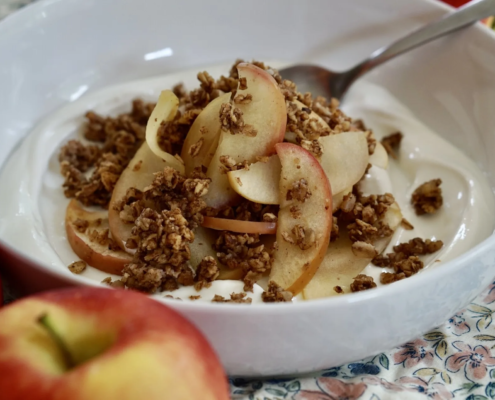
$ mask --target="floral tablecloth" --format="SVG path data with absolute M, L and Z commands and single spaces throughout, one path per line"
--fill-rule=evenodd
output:
M 495 310 L 495 280 L 490 287 L 468 306 L 454 315 L 443 325 L 410 342 L 404 344 L 386 353 L 379 354 L 360 361 L 322 371 L 316 374 L 286 379 L 259 380 L 236 378 L 231 380 L 232 399 L 253 400 L 270 400 L 281 399 L 304 400 L 362 400 L 423 399 L 446 400 L 453 399 L 480 400 L 495 399 L 495 325 L 493 321 Z M 29 3 L 35 0 L 0 0 L 0 18 Z M 8 300 L 9 292 L 7 287 L 5 291 Z
M 477 299 L 454 315 L 443 325 L 414 340 L 385 353 L 379 354 L 360 361 L 329 369 L 314 375 L 290 379 L 283 379 L 263 381 L 259 380 L 231 379 L 232 399 L 266 400 L 279 399 L 308 400 L 356 400 L 428 399 L 443 400 L 455 399 L 478 400 L 495 399 L 495 349 L 495 325 L 493 321 L 495 310 L 495 281 Z

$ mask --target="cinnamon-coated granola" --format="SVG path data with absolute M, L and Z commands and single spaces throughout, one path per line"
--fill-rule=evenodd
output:
M 440 186 L 442 182 L 441 179 L 434 179 L 424 183 L 417 188 L 412 195 L 411 202 L 413 204 L 415 211 L 417 215 L 431 214 L 436 212 L 443 205 L 443 201 L 442 190 Z
M 270 281 L 267 290 L 262 293 L 262 302 L 288 302 L 292 301 L 293 293 L 289 291 L 283 290 L 279 285 L 272 281 Z

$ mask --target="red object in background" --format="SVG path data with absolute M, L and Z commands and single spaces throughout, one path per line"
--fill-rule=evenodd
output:
M 454 7 L 459 7 L 469 2 L 471 0 L 441 0 L 444 2 Z

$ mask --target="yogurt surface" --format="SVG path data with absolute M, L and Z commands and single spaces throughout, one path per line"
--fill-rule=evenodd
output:
M 444 246 L 439 252 L 422 257 L 426 270 L 459 256 L 492 234 L 495 226 L 495 199 L 487 181 L 475 163 L 459 150 L 425 126 L 395 98 L 382 88 L 363 81 L 355 83 L 342 106 L 343 111 L 353 118 L 360 118 L 374 133 L 377 139 L 398 131 L 404 134 L 397 161 L 390 157 L 387 170 L 372 166 L 360 187 L 366 195 L 391 192 L 400 206 L 404 217 L 415 227 L 410 232 L 399 227 L 393 237 L 386 252 L 394 245 L 415 237 L 443 240 Z M 64 195 L 61 187 L 63 179 L 59 172 L 58 153 L 61 146 L 70 139 L 78 137 L 86 111 L 92 110 L 103 115 L 116 115 L 129 110 L 132 99 L 139 97 L 147 101 L 156 101 L 161 90 L 170 88 L 181 81 L 189 88 L 197 87 L 196 70 L 113 86 L 85 96 L 53 113 L 37 126 L 12 155 L 0 172 L 0 196 L 2 203 L 0 210 L 0 238 L 18 250 L 62 273 L 71 274 L 66 267 L 77 259 L 66 238 L 64 223 L 65 210 L 69 201 Z M 435 178 L 441 178 L 444 204 L 436 214 L 417 217 L 410 203 L 411 194 L 421 184 Z M 210 301 L 216 293 L 230 299 L 230 293 L 242 291 L 243 283 L 239 281 L 215 281 L 210 289 L 200 291 L 201 298 L 195 301 Z M 99 282 L 109 275 L 88 266 L 81 276 Z M 168 294 L 186 300 L 197 293 L 190 287 L 182 287 Z M 373 277 L 378 286 L 380 272 L 388 270 L 370 265 L 362 272 Z M 230 64 L 206 68 L 214 78 L 229 70 Z M 261 301 L 262 288 L 256 284 L 254 293 L 247 293 L 254 303 Z

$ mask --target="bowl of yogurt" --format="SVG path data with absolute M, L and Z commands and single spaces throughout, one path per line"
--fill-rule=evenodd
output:
M 0 23 L 0 57 L 7 73 L 0 76 L 2 113 L 0 124 L 4 145 L 0 151 L 0 234 L 1 270 L 26 293 L 66 285 L 108 285 L 145 291 L 183 313 L 208 336 L 231 376 L 287 375 L 326 368 L 368 356 L 400 344 L 436 326 L 474 298 L 495 276 L 493 175 L 495 164 L 489 154 L 495 143 L 489 106 L 495 84 L 491 55 L 495 46 L 493 34 L 478 25 L 396 59 L 355 84 L 339 107 L 326 103 L 328 117 L 311 102 L 287 112 L 305 97 L 277 94 L 270 104 L 255 105 L 286 86 L 275 70 L 300 61 L 320 64 L 336 70 L 350 66 L 372 50 L 448 11 L 443 5 L 426 1 L 391 6 L 391 0 L 336 2 L 315 2 L 309 10 L 294 2 L 252 2 L 239 9 L 228 2 L 219 2 L 215 13 L 201 2 L 191 1 L 176 8 L 165 2 L 147 0 L 145 8 L 124 0 L 115 1 L 64 2 L 42 1 Z M 107 119 L 128 113 L 135 98 L 158 104 L 154 110 L 159 114 L 163 94 L 181 81 L 189 92 L 199 86 L 197 72 L 207 71 L 215 82 L 228 75 L 233 61 L 240 56 L 246 60 L 230 78 L 236 80 L 232 97 L 224 87 L 200 107 L 189 107 L 177 90 L 168 96 L 167 111 L 175 95 L 182 115 L 192 110 L 200 128 L 213 126 L 207 110 L 215 101 L 242 110 L 246 122 L 242 138 L 260 141 L 268 128 L 282 133 L 272 149 L 249 160 L 249 146 L 235 145 L 234 162 L 223 158 L 223 175 L 208 167 L 198 179 L 210 180 L 199 221 L 189 216 L 188 224 L 196 223 L 187 266 L 196 262 L 188 285 L 185 270 L 162 273 L 157 285 L 136 277 L 143 271 L 167 270 L 150 264 L 142 271 L 145 254 L 139 242 L 132 248 L 132 238 L 139 236 L 137 228 L 113 249 L 125 254 L 121 269 L 95 268 L 68 238 L 67 215 L 73 196 L 83 205 L 82 212 L 108 214 L 112 240 L 119 241 L 119 232 L 110 211 L 116 209 L 111 190 L 96 204 L 69 190 L 68 175 L 61 174 L 61 152 L 70 140 L 81 140 L 89 123 L 104 124 L 95 117 L 84 117 L 88 111 Z M 219 231 L 236 237 L 245 235 L 272 258 L 265 270 L 222 268 L 232 258 Z M 235 196 L 269 207 L 257 217 L 241 218 L 238 210 L 225 212 Z M 365 145 L 366 158 L 354 147 L 344 158 L 332 153 L 339 135 L 357 136 Z M 197 140 L 168 162 L 178 170 L 196 162 L 200 147 Z M 152 105 L 137 135 L 154 158 L 154 142 Z M 317 136 L 294 127 L 303 113 L 324 120 Z M 275 107 L 267 123 L 259 123 L 249 108 L 257 107 L 257 116 L 278 101 L 285 111 L 277 121 Z M 216 140 L 213 153 L 240 129 L 228 118 L 221 141 Z M 205 258 L 210 257 L 219 266 L 214 279 L 207 278 Z M 329 199 L 333 209 L 311 220 L 313 211 Z M 128 175 L 149 165 L 130 156 Z M 291 178 L 290 196 L 277 196 L 283 185 L 280 176 Z M 186 20 L 200 36 L 176 35 Z M 390 138 L 400 132 L 401 144 L 389 149 Z M 232 193 L 221 196 L 220 179 L 226 182 Z M 248 299 L 250 304 L 223 304 L 228 300 Z M 288 167 L 294 160 L 304 160 L 295 172 Z M 242 52 L 232 32 L 242 33 Z M 259 79 L 269 82 L 265 92 L 257 87 Z M 391 216 L 378 215 L 384 203 Z M 81 20 L 102 20 L 87 27 Z M 216 235 L 212 244 L 202 231 Z M 117 215 L 133 203 L 120 204 Z M 90 214 L 78 214 L 78 225 Z M 192 121 L 183 140 L 195 129 Z M 204 25 L 204 15 L 210 15 L 212 23 Z M 204 130 L 202 143 L 211 143 Z M 168 219 L 174 207 L 165 206 Z M 325 184 L 333 189 L 324 197 Z M 217 110 L 212 117 L 220 124 Z M 256 189 L 246 189 L 254 181 Z M 358 179 L 350 176 L 357 169 Z

